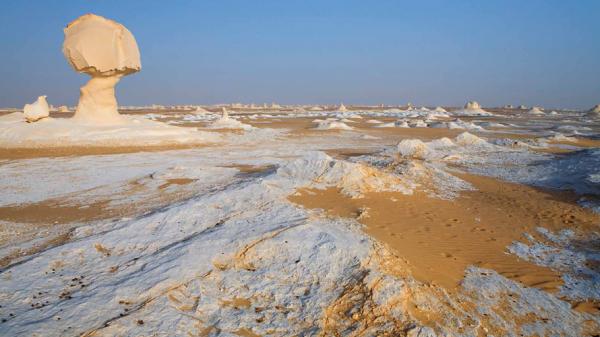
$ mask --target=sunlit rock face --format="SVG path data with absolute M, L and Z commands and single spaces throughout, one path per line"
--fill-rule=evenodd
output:
M 44 94 L 43 96 L 39 96 L 37 100 L 33 103 L 25 105 L 23 110 L 25 119 L 29 123 L 38 121 L 49 116 L 49 106 L 46 100 L 46 96 Z
M 544 113 L 540 107 L 538 107 L 535 106 L 527 112 L 530 114 L 537 115 L 543 115 Z
M 465 104 L 464 109 L 473 110 L 481 109 L 481 105 L 478 102 L 474 101 L 470 101 Z
M 118 113 L 114 89 L 121 77 L 139 71 L 141 67 L 140 55 L 135 38 L 127 28 L 117 22 L 92 14 L 86 14 L 73 21 L 64 29 L 65 39 L 63 45 L 63 53 L 69 63 L 75 71 L 92 76 L 89 82 L 81 88 L 79 101 L 74 118 L 94 124 L 121 124 L 124 120 Z

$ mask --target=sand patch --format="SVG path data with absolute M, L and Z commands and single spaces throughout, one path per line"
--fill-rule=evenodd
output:
M 596 148 L 600 147 L 600 140 L 596 140 L 587 138 L 579 137 L 569 137 L 574 139 L 572 140 L 574 141 L 566 140 L 555 140 L 551 139 L 548 143 L 553 144 L 567 145 L 580 147 L 585 148 Z
M 364 198 L 356 199 L 348 198 L 334 188 L 323 190 L 300 190 L 299 194 L 288 197 L 291 201 L 309 208 L 322 208 L 330 215 L 356 218 L 366 226 L 365 231 L 375 238 L 387 244 L 408 261 L 413 276 L 422 282 L 438 284 L 448 289 L 455 289 L 463 278 L 466 267 L 472 265 L 495 270 L 506 277 L 530 286 L 554 292 L 562 283 L 558 273 L 506 253 L 506 247 L 516 240 L 522 240 L 522 233 L 535 233 L 538 226 L 554 230 L 569 228 L 575 230 L 588 230 L 595 227 L 600 217 L 593 213 L 576 205 L 574 196 L 567 193 L 549 192 L 526 186 L 502 182 L 494 179 L 466 174 L 459 176 L 475 186 L 478 190 L 464 192 L 455 200 L 432 199 L 420 191 L 411 196 L 392 192 L 366 193 Z
M 230 300 L 221 300 L 221 302 L 222 306 L 226 306 L 238 309 L 246 309 L 250 308 L 252 304 L 250 300 L 245 298 L 234 298 Z
M 115 211 L 110 211 L 107 206 L 110 201 L 101 201 L 86 205 L 64 205 L 54 199 L 41 202 L 11 206 L 4 206 L 0 207 L 0 219 L 3 220 L 16 223 L 39 224 L 44 224 L 67 223 L 81 221 L 88 221 L 115 216 Z
M 0 160 L 11 160 L 35 158 L 46 157 L 59 157 L 74 156 L 97 155 L 105 155 L 144 152 L 157 152 L 175 150 L 191 149 L 209 146 L 208 144 L 165 144 L 167 145 L 136 147 L 138 146 L 120 147 L 87 147 L 89 146 L 76 147 L 34 148 L 14 148 L 8 149 L 4 148 L 0 148 Z
M 175 185 L 186 185 L 191 183 L 195 181 L 197 181 L 197 179 L 185 178 L 177 178 L 173 179 L 167 179 L 167 182 L 159 186 L 159 189 L 164 189 L 170 186 Z

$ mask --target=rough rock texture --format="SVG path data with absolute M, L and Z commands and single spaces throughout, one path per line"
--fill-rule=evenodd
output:
M 478 102 L 474 101 L 470 101 L 466 103 L 464 107 L 466 109 L 472 110 L 477 109 L 481 109 L 481 105 Z
M 79 101 L 74 118 L 95 124 L 116 124 L 125 122 L 118 113 L 114 88 L 122 76 L 136 72 L 141 69 L 140 54 L 134 37 L 125 27 L 114 21 L 92 14 L 86 14 L 73 21 L 64 29 L 65 37 L 63 48 L 64 55 L 69 63 L 77 72 L 86 73 L 92 77 L 88 83 L 81 88 Z
M 119 23 L 94 14 L 86 14 L 69 23 L 64 30 L 65 38 L 63 46 L 63 52 L 67 60 L 76 71 L 93 75 L 109 76 L 119 74 L 125 74 L 139 71 L 141 69 L 140 54 L 135 39 L 129 30 Z
M 33 103 L 24 105 L 24 116 L 27 122 L 35 122 L 41 119 L 45 118 L 49 116 L 49 107 L 44 94 L 43 96 L 39 96 L 37 100 Z
M 539 115 L 543 115 L 544 113 L 541 108 L 537 107 L 534 107 L 528 111 L 528 114 Z
M 480 104 L 478 102 L 474 101 L 470 101 L 465 104 L 465 105 L 463 109 L 452 112 L 456 115 L 471 116 L 487 116 L 491 115 L 490 113 L 482 109 Z

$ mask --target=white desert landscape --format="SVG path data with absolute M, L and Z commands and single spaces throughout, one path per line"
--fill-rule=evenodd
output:
M 487 107 L 465 96 L 465 106 L 363 105 L 344 103 L 293 105 L 284 103 L 122 106 L 117 103 L 118 83 L 144 71 L 135 34 L 117 21 L 87 13 L 65 26 L 62 53 L 73 70 L 89 77 L 75 107 L 52 106 L 53 98 L 42 91 L 22 108 L 0 110 L 0 336 L 270 336 L 598 336 L 600 332 L 600 104 L 585 110 L 532 107 Z

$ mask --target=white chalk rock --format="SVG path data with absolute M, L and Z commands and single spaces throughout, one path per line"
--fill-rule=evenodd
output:
M 106 76 L 110 75 L 136 72 L 141 69 L 140 53 L 135 39 L 129 30 L 119 23 L 94 14 L 86 14 L 71 22 L 64 30 L 65 38 L 63 46 L 63 52 L 68 61 L 76 71 L 92 75 L 96 74 Z
M 416 139 L 405 139 L 400 142 L 397 147 L 399 154 L 403 157 L 417 159 L 425 159 L 428 155 L 430 151 L 429 147 L 425 143 L 420 140 Z
M 71 22 L 64 30 L 65 38 L 63 46 L 63 54 L 71 66 L 78 72 L 85 73 L 91 76 L 90 82 L 81 88 L 79 101 L 74 118 L 92 124 L 119 124 L 125 121 L 118 112 L 114 89 L 121 77 L 139 71 L 141 67 L 140 55 L 136 41 L 131 32 L 122 25 L 114 21 L 92 14 L 86 14 Z
M 39 96 L 37 100 L 33 103 L 29 104 L 25 104 L 23 109 L 25 118 L 27 122 L 31 123 L 47 117 L 49 117 L 49 110 L 50 112 L 49 106 L 46 100 L 46 96 L 44 94 L 43 96 Z
M 61 106 L 59 106 L 57 110 L 58 112 L 65 113 L 70 112 L 69 108 L 67 106 L 63 105 Z
M 353 127 L 349 126 L 343 122 L 342 121 L 332 120 L 323 120 L 318 122 L 317 121 L 318 125 L 313 129 L 320 130 L 353 130 Z
M 596 115 L 600 115 L 600 104 L 598 104 L 596 105 L 588 111 L 588 113 Z
M 455 143 L 459 145 L 465 146 L 474 145 L 487 145 L 488 143 L 483 139 L 479 137 L 468 132 L 463 132 L 455 138 Z
M 488 116 L 492 115 L 488 112 L 482 109 L 480 104 L 478 102 L 474 101 L 471 101 L 467 102 L 462 110 L 454 111 L 453 113 L 454 115 L 465 116 Z
M 198 106 L 195 108 L 195 112 L 198 114 L 206 114 L 210 113 L 210 112 L 203 108 L 204 107 Z
M 478 102 L 474 101 L 470 101 L 465 104 L 464 108 L 468 110 L 476 110 L 481 109 L 481 105 Z
M 543 115 L 544 113 L 541 109 L 541 108 L 535 106 L 527 112 L 529 113 L 527 114 L 539 115 Z
M 348 111 L 344 104 L 342 102 L 339 107 L 338 106 L 337 111 L 343 112 Z

